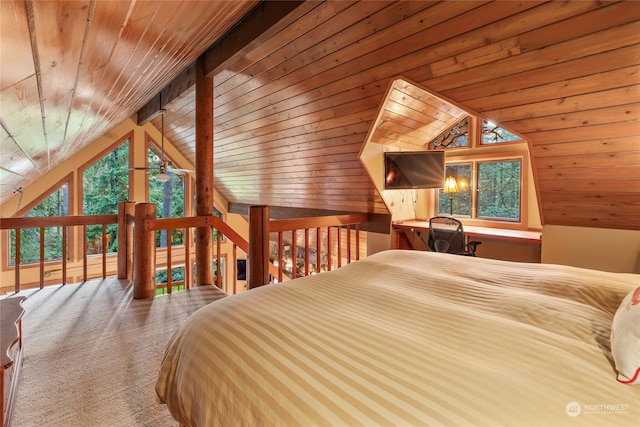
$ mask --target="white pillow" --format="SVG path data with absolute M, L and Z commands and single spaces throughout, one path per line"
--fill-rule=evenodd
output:
M 618 373 L 617 378 L 618 381 L 625 384 L 640 384 L 640 286 L 626 295 L 614 316 L 611 335 L 611 349 L 616 369 Z

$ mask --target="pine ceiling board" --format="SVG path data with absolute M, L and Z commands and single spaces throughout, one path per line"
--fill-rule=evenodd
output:
M 222 159 L 229 160 L 235 156 L 240 156 L 245 158 L 252 157 L 261 157 L 270 150 L 278 149 L 291 151 L 300 147 L 316 147 L 321 148 L 344 144 L 346 140 L 355 143 L 361 142 L 363 137 L 366 133 L 366 129 L 356 128 L 351 132 L 344 132 L 344 128 L 334 128 L 311 133 L 299 134 L 288 136 L 278 133 L 279 137 L 272 136 L 268 139 L 256 138 L 246 141 L 242 144 L 237 144 L 228 149 L 222 150 L 218 150 L 215 154 L 217 158 Z
M 539 189 L 542 193 L 549 192 L 562 192 L 565 196 L 564 200 L 572 200 L 571 195 L 575 193 L 591 192 L 597 202 L 605 194 L 613 195 L 619 193 L 634 194 L 635 199 L 631 198 L 630 201 L 637 201 L 640 194 L 640 177 L 620 179 L 611 175 L 611 179 L 605 180 L 590 177 L 586 174 L 583 178 L 567 179 L 560 180 L 556 179 L 550 180 L 538 180 Z
M 538 165 L 537 178 L 540 180 L 565 179 L 579 179 L 587 176 L 591 179 L 610 180 L 615 180 L 621 178 L 630 179 L 637 178 L 640 174 L 640 165 L 626 165 L 610 164 L 605 167 L 593 167 L 586 171 L 582 168 L 546 168 L 544 164 Z M 615 167 L 615 171 L 611 170 Z
M 286 61 L 288 57 L 294 56 L 304 49 L 304 46 L 300 46 L 295 43 L 295 39 L 304 37 L 337 14 L 331 2 L 322 2 L 296 21 L 294 25 L 284 28 L 278 35 L 267 40 L 257 48 L 239 56 L 235 62 L 216 74 L 215 79 L 216 83 L 215 92 L 216 98 L 227 93 L 239 85 L 243 84 L 274 66 Z M 323 24 L 322 28 L 333 28 Z M 350 5 L 347 1 L 343 5 Z
M 32 30 L 34 42 L 36 46 L 40 75 L 39 80 L 45 138 L 48 152 L 47 169 L 51 169 L 57 164 L 53 160 L 56 151 L 62 147 L 65 142 L 74 93 L 77 86 L 78 68 L 86 42 L 85 37 L 87 26 L 91 22 L 89 18 L 90 1 L 73 1 L 71 2 L 37 2 L 29 3 L 33 9 Z
M 592 10 L 586 10 L 581 14 L 573 14 L 566 19 L 560 20 L 547 26 L 534 29 L 520 36 L 520 42 L 523 52 L 537 50 L 562 41 L 566 41 L 602 32 L 601 37 L 606 37 L 610 28 L 634 22 L 640 19 L 640 7 L 632 2 L 609 2 L 601 4 L 587 2 L 583 6 L 578 1 L 575 7 L 584 6 Z
M 636 204 L 638 201 L 638 196 L 637 192 L 625 192 L 624 189 L 613 189 L 609 188 L 610 191 L 604 192 L 595 192 L 592 190 L 581 191 L 571 190 L 571 201 L 574 202 L 580 201 L 585 203 L 602 202 L 615 203 Z M 556 191 L 541 192 L 542 200 L 549 201 L 567 201 L 566 192 L 566 187 L 564 190 Z
M 35 70 L 33 60 L 31 53 L 31 43 L 29 35 L 28 23 L 25 2 L 20 1 L 2 2 L 2 13 L 0 13 L 0 31 L 2 43 L 0 50 L 0 91 L 3 91 L 9 87 L 35 74 Z
M 70 110 L 66 132 L 67 137 L 64 145 L 52 162 L 56 163 L 62 161 L 67 157 L 91 142 L 89 138 L 82 138 L 85 134 L 95 136 L 94 125 L 100 121 L 96 108 L 103 103 L 105 94 L 102 90 L 102 85 L 108 77 L 109 63 L 118 40 L 117 34 L 112 34 L 109 29 L 114 28 L 120 28 L 126 19 L 131 3 L 122 1 L 116 2 L 92 2 L 87 11 L 88 17 L 86 36 L 83 43 L 76 84 L 73 95 L 73 104 Z
M 431 79 L 429 85 L 439 92 L 454 99 L 449 91 L 458 88 L 474 84 L 503 78 L 507 76 L 542 69 L 551 65 L 565 63 L 575 59 L 583 58 L 603 52 L 637 45 L 637 35 L 640 31 L 640 21 L 618 27 L 615 27 L 603 32 L 592 34 L 575 39 L 560 42 L 535 51 L 531 51 L 512 57 L 444 76 Z
M 48 165 L 47 146 L 44 136 L 36 75 L 33 75 L 0 92 L 0 115 L 3 125 L 21 149 L 34 163 L 34 173 L 41 174 L 46 172 Z
M 231 153 L 235 151 L 242 151 L 253 146 L 258 146 L 262 144 L 287 144 L 291 141 L 296 141 L 300 142 L 309 141 L 317 141 L 321 144 L 323 139 L 331 139 L 340 137 L 344 135 L 361 134 L 366 134 L 369 128 L 369 124 L 361 122 L 353 122 L 340 127 L 332 128 L 324 130 L 316 130 L 315 132 L 309 133 L 304 130 L 304 126 L 293 128 L 283 129 L 271 134 L 257 137 L 248 137 L 235 143 L 218 145 L 218 141 L 216 141 L 216 151 L 219 153 Z
M 243 85 L 237 86 L 231 91 L 216 97 L 217 116 L 231 110 L 240 112 L 239 108 L 248 101 L 248 107 L 255 111 L 267 106 L 263 101 L 270 95 L 277 94 L 279 101 L 286 100 L 287 104 L 290 98 L 305 92 L 310 92 L 330 81 L 334 81 L 345 76 L 356 61 L 357 57 L 363 54 L 363 41 L 368 37 L 375 37 L 379 39 L 383 38 L 383 31 L 376 31 L 374 35 L 365 27 L 359 25 L 346 28 L 343 32 L 339 27 L 330 27 L 336 35 L 329 39 L 323 41 L 320 47 L 316 46 L 288 59 L 286 63 L 286 68 L 279 66 L 270 69 L 267 80 L 264 76 L 260 79 L 268 81 L 257 89 Z M 351 19 L 355 21 L 367 18 L 371 5 L 386 6 L 385 2 L 359 2 L 348 9 L 347 15 L 354 15 Z M 243 97 L 238 96 L 243 91 L 252 95 Z M 377 61 L 384 61 L 384 56 L 378 56 Z M 389 20 L 383 13 L 385 9 L 378 14 Z M 268 105 L 272 105 L 275 101 L 271 98 Z M 362 22 L 367 26 L 369 21 L 365 20 Z M 370 50 L 375 47 L 370 45 Z
M 596 96 L 591 93 L 582 94 L 571 96 L 563 97 L 556 92 L 547 96 L 547 100 L 498 110 L 487 110 L 482 112 L 486 117 L 495 119 L 497 122 L 517 128 L 517 121 L 526 118 L 542 117 L 569 113 L 569 112 L 585 110 L 585 105 L 588 105 L 588 109 L 605 108 L 614 105 L 628 104 L 629 100 L 634 101 L 638 100 L 637 95 L 640 85 L 633 85 L 614 89 L 607 90 Z
M 555 142 L 562 143 L 583 141 L 594 140 L 602 138 L 612 138 L 634 136 L 638 136 L 638 130 L 639 122 L 633 121 L 599 125 L 587 126 L 577 128 L 561 129 L 528 133 L 528 136 L 535 145 L 540 144 L 547 144 Z
M 114 79 L 108 97 L 108 102 L 104 104 L 101 113 L 107 115 L 112 122 L 118 122 L 142 106 L 153 93 L 167 84 L 175 77 L 213 42 L 222 35 L 256 3 L 254 2 L 187 2 L 157 2 L 158 8 L 152 11 L 147 10 L 145 2 L 136 4 L 115 52 L 114 70 L 122 70 Z M 141 82 L 152 80 L 154 84 L 150 89 L 144 90 L 135 89 Z M 227 14 L 232 15 L 224 20 L 215 18 Z M 122 115 L 119 110 L 126 110 L 128 114 Z
M 287 178 L 309 177 L 313 178 L 325 176 L 326 174 L 335 175 L 337 171 L 343 176 L 362 176 L 360 163 L 356 161 L 347 161 L 338 163 L 330 162 L 333 167 L 328 167 L 321 163 L 311 164 L 306 164 L 304 168 L 300 168 L 300 166 L 291 164 L 285 165 L 275 165 L 271 167 L 255 168 L 250 169 L 241 167 L 229 168 L 225 167 L 224 173 L 225 180 L 252 179 L 255 177 L 267 176 L 271 176 Z
M 362 142 L 362 138 L 359 134 L 354 136 L 346 136 L 339 139 L 334 139 L 325 141 L 321 144 L 314 142 L 289 143 L 285 145 L 267 144 L 258 150 L 243 150 L 240 152 L 236 151 L 232 154 L 219 155 L 215 156 L 221 160 L 232 161 L 241 159 L 246 160 L 253 158 L 261 158 L 268 162 L 272 156 L 281 162 L 299 162 L 301 168 L 304 168 L 305 160 L 312 157 L 352 152 L 356 149 L 359 149 Z M 286 159 L 281 159 L 286 155 Z
M 580 95 L 610 90 L 626 86 L 630 86 L 630 82 L 639 81 L 640 71 L 639 65 L 617 69 L 600 71 L 589 68 L 592 74 L 563 80 L 558 77 L 553 77 L 556 73 L 548 73 L 545 84 L 529 83 L 529 87 L 517 89 L 507 92 L 493 94 L 465 101 L 479 111 L 490 111 L 499 108 L 505 108 L 544 101 L 549 99 L 549 94 L 554 93 L 563 98 L 576 95 Z
M 339 8 L 332 2 L 307 1 L 302 5 L 296 7 L 295 11 L 283 18 L 273 27 L 265 32 L 265 36 L 250 45 L 225 62 L 224 66 L 215 72 L 215 79 L 217 84 L 222 84 L 238 75 L 250 75 L 247 68 L 267 56 L 272 54 L 283 45 L 283 40 L 287 43 L 299 34 L 324 22 L 327 16 L 333 16 Z M 347 7 L 350 2 L 339 2 L 339 7 Z M 218 95 L 215 87 L 214 96 Z
M 228 167 L 232 168 L 237 167 L 244 167 L 248 170 L 252 170 L 261 171 L 264 163 L 270 163 L 265 161 L 260 157 L 254 157 L 234 162 L 225 161 L 218 167 L 214 167 L 214 175 L 219 178 L 224 178 L 224 168 Z M 358 159 L 351 153 L 336 153 L 331 155 L 330 160 L 335 165 L 340 165 L 344 162 L 351 162 Z M 318 164 L 323 165 L 327 163 L 325 158 L 319 157 L 306 159 L 307 165 L 314 164 Z M 291 165 L 276 159 L 276 161 L 271 163 L 280 166 L 285 166 Z M 216 158 L 214 154 L 214 165 L 216 161 Z M 331 170 L 331 168 L 327 168 L 327 170 Z
M 1 180 L 1 182 L 6 183 L 9 181 L 13 182 L 26 177 L 33 173 L 33 169 L 37 167 L 28 156 L 27 157 L 20 146 L 15 142 L 14 138 L 7 133 L 3 126 L 0 126 L 0 163 L 2 169 L 9 174 L 4 175 L 8 181 Z
M 578 152 L 572 155 L 540 158 L 536 160 L 536 166 L 539 170 L 552 169 L 561 172 L 566 170 L 583 169 L 584 175 L 592 178 L 591 172 L 599 168 L 604 168 L 608 169 L 611 177 L 618 177 L 617 171 L 621 167 L 628 166 L 635 167 L 638 173 L 640 173 L 640 146 L 636 151 L 609 153 Z
M 566 143 L 556 142 L 549 144 L 536 144 L 532 146 L 532 153 L 537 160 L 546 157 L 550 157 L 571 155 L 574 153 L 582 151 L 587 152 L 597 152 L 599 153 L 633 151 L 639 149 L 640 143 L 636 135 L 622 138 L 611 138 L 604 135 L 597 138 L 587 141 L 570 142 Z
M 633 71 L 623 72 L 623 76 L 628 75 L 628 79 L 618 77 L 614 80 L 607 79 L 609 70 L 624 68 L 623 64 L 628 65 L 634 61 L 640 62 L 640 45 L 555 65 L 542 69 L 520 74 L 519 79 L 511 78 L 501 79 L 502 83 L 495 81 L 487 82 L 475 87 L 474 100 L 463 100 L 464 103 L 477 111 L 481 111 L 485 116 L 502 123 L 529 117 L 545 116 L 562 112 L 592 109 L 629 103 L 639 99 L 634 91 L 637 91 L 638 74 Z M 515 81 L 533 81 L 525 86 L 531 89 L 523 89 L 524 95 L 519 103 L 517 99 L 518 91 L 523 85 Z M 503 106 L 500 90 L 508 91 Z M 507 84 L 506 79 L 515 84 L 510 87 L 500 88 Z M 458 92 L 460 99 L 469 95 Z M 447 92 L 447 96 L 457 95 Z M 487 97 L 480 95 L 483 91 Z M 574 89 L 574 81 L 578 87 Z M 614 82 L 618 81 L 617 88 Z M 584 90 L 578 88 L 583 86 Z
M 545 130 L 551 130 L 567 128 L 576 128 L 584 126 L 602 125 L 610 123 L 636 121 L 636 125 L 640 131 L 640 102 L 633 104 L 617 105 L 608 107 L 592 109 L 549 116 L 518 120 L 517 125 L 519 133 L 530 133 Z
M 543 207 L 546 209 L 564 212 L 570 212 L 575 211 L 588 212 L 600 214 L 605 214 L 614 210 L 615 212 L 627 215 L 640 215 L 640 202 L 636 203 L 631 202 L 627 203 L 623 202 L 588 202 L 588 204 L 584 202 L 578 202 L 572 201 L 568 202 L 564 201 L 551 201 L 543 203 Z
M 617 214 L 613 211 L 608 214 L 603 214 L 597 215 L 587 212 L 546 211 L 545 218 L 550 224 L 568 225 L 577 224 L 581 224 L 586 227 L 594 227 L 627 230 L 639 230 L 638 225 L 639 219 L 637 215 L 629 215 Z

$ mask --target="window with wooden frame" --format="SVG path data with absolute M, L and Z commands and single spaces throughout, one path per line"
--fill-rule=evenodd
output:
M 45 192 L 38 201 L 32 202 L 33 207 L 28 210 L 23 217 L 54 217 L 65 216 L 69 214 L 70 203 L 69 182 L 65 181 L 64 183 L 54 186 L 49 192 Z M 37 228 L 20 230 L 20 264 L 40 263 L 40 254 L 41 230 Z M 69 235 L 66 242 L 62 242 L 62 226 L 44 228 L 44 261 L 60 261 L 62 257 L 62 245 L 68 245 Z M 16 257 L 16 230 L 11 230 L 9 234 L 9 246 L 10 250 L 8 264 L 10 266 L 14 266 Z M 67 258 L 69 253 L 67 250 Z
M 118 202 L 129 200 L 129 172 L 130 160 L 129 151 L 130 141 L 128 137 L 119 141 L 96 158 L 89 162 L 78 172 L 82 178 L 81 193 L 83 215 L 118 214 Z M 102 227 L 97 225 L 87 226 L 87 254 L 101 254 L 103 250 L 102 237 Z M 117 224 L 108 224 L 106 233 L 108 253 L 115 253 L 117 249 Z
M 160 173 L 160 169 L 153 166 L 158 164 L 161 158 L 154 145 L 150 144 L 148 151 L 148 165 L 150 165 L 148 176 L 148 195 L 149 203 L 156 203 L 156 218 L 172 218 L 185 216 L 185 176 L 174 172 L 170 169 L 164 171 L 165 179 L 161 180 L 157 178 Z M 171 233 L 171 242 L 172 246 L 184 244 L 184 229 L 174 229 Z M 158 230 L 156 233 L 156 247 L 165 248 L 168 242 L 167 230 Z
M 526 149 L 522 149 L 517 145 L 525 143 L 519 136 L 489 121 L 468 116 L 462 121 L 468 126 L 457 128 L 465 130 L 464 134 L 456 131 L 456 137 L 451 137 L 452 132 L 451 128 L 433 141 L 450 141 L 450 144 L 438 144 L 447 150 L 446 167 L 446 177 L 454 177 L 458 186 L 453 192 L 446 192 L 440 188 L 438 192 L 436 213 L 440 215 L 451 215 L 469 218 L 474 223 L 492 226 L 509 223 L 523 224 L 526 207 L 522 202 L 527 200 L 526 196 L 528 185 L 528 154 Z M 456 142 L 462 135 L 466 145 L 461 145 Z

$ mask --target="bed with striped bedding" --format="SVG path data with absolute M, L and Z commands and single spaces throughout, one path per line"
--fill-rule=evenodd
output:
M 195 312 L 169 343 L 156 385 L 158 402 L 166 404 L 174 419 L 187 426 L 468 426 L 635 425 L 640 418 L 640 388 L 617 382 L 608 344 L 613 316 L 624 296 L 638 285 L 639 275 L 609 273 L 555 265 L 516 263 L 419 251 L 392 250 L 375 254 L 337 270 L 260 288 L 218 300 Z

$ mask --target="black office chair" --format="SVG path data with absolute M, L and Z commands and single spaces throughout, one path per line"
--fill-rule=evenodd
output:
M 471 241 L 466 243 L 463 227 L 461 222 L 455 218 L 444 216 L 437 216 L 431 218 L 429 222 L 429 230 L 427 246 L 430 251 L 441 252 L 471 256 L 476 256 L 476 248 L 482 242 L 476 241 Z

